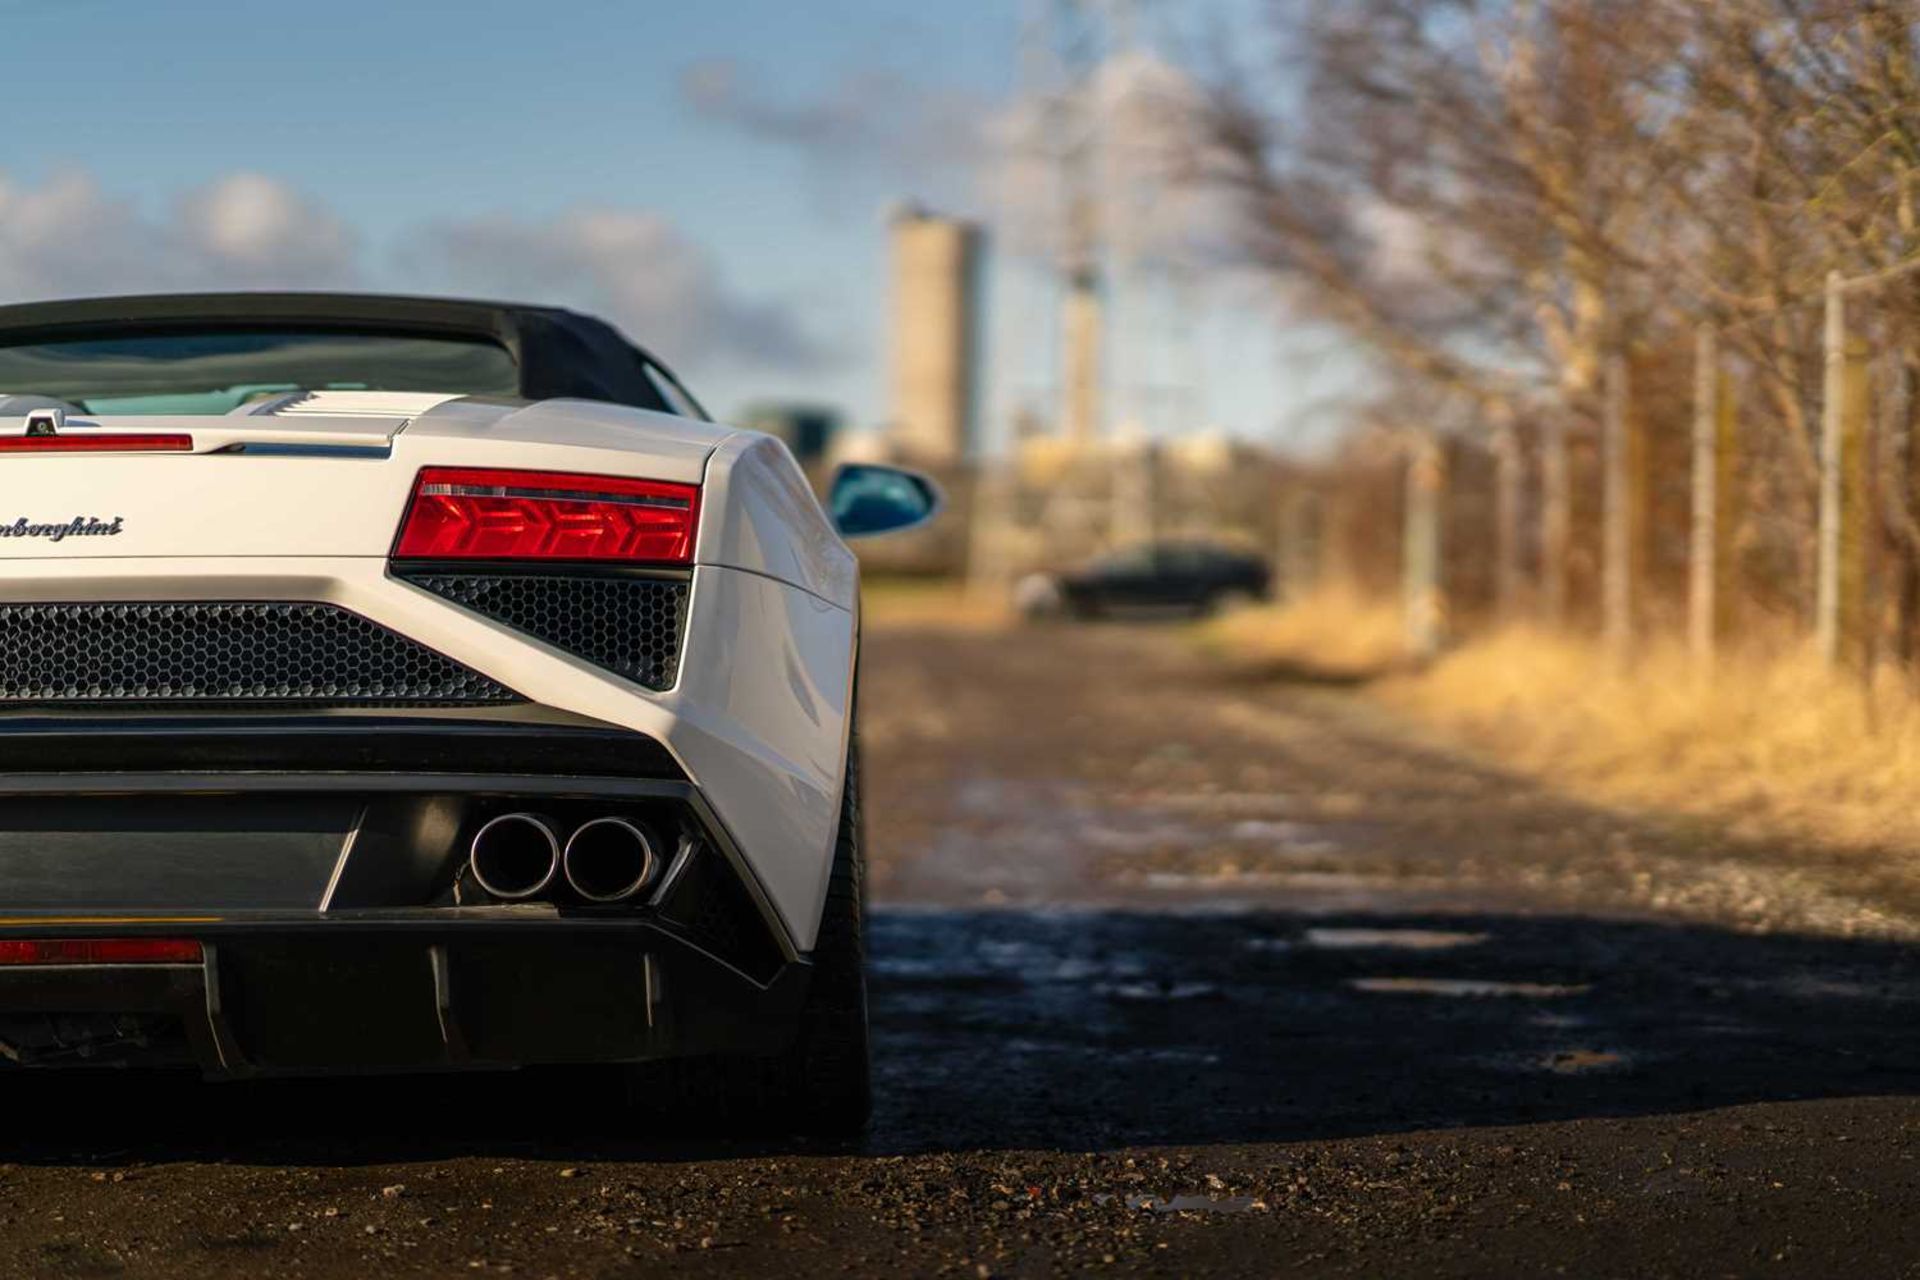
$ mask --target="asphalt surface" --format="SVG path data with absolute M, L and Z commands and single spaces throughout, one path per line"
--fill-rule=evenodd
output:
M 1809 1276 L 1920 1275 L 1920 857 L 1738 843 L 1704 830 L 1591 811 L 1425 743 L 1347 690 L 1218 666 L 1168 630 L 1107 627 L 1004 632 L 878 627 L 869 634 L 863 689 L 875 906 L 871 954 L 879 1102 L 870 1137 L 859 1147 L 661 1143 L 620 1130 L 597 1083 L 567 1075 L 208 1086 L 123 1079 L 7 1079 L 0 1142 L 0 1267 L 15 1275 L 511 1275 L 1058 1274 Z

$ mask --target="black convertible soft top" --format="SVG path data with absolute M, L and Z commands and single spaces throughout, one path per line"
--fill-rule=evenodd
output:
M 519 368 L 519 393 L 527 399 L 586 398 L 673 413 L 647 372 L 649 364 L 678 385 L 664 365 L 603 321 L 561 308 L 498 302 L 373 294 L 232 292 L 223 293 L 141 295 L 0 305 L 0 346 L 170 331 L 243 330 L 333 331 L 445 337 L 491 342 L 508 350 Z

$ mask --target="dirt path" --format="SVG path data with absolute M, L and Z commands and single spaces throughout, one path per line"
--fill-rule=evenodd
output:
M 1920 1275 L 1920 954 L 1907 872 L 1801 849 L 1757 848 L 1581 809 L 1419 743 L 1340 690 L 1250 683 L 1208 666 L 1169 633 L 1108 628 L 1009 635 L 879 628 L 869 638 L 863 696 L 875 867 L 873 990 L 881 1105 L 864 1150 L 662 1148 L 606 1134 L 591 1097 L 541 1079 L 343 1083 L 249 1090 L 17 1089 L 0 1169 L 0 1259 L 19 1274 L 384 1275 L 874 1274 L 1323 1274 Z
M 880 633 L 871 646 L 866 737 L 875 750 L 878 882 L 893 900 L 988 904 L 1061 901 L 1161 906 L 1228 897 L 1301 909 L 1427 908 L 1602 911 L 1854 937 L 1920 938 L 1920 862 L 1730 840 L 1699 824 L 1659 824 L 1583 807 L 1437 748 L 1356 696 L 1332 686 L 1278 682 L 1202 660 L 1176 630 L 1098 628 L 982 636 L 933 632 Z

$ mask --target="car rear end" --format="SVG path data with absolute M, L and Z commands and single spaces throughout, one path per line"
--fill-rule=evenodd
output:
M 779 1050 L 797 1026 L 830 873 L 846 768 L 854 640 L 852 563 L 781 448 L 763 437 L 586 401 L 532 404 L 349 392 L 286 396 L 217 418 L 0 418 L 0 821 L 0 1055 L 18 1066 L 179 1065 L 215 1076 L 598 1062 Z

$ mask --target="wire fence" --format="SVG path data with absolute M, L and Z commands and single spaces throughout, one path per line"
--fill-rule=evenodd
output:
M 1605 361 L 1596 413 L 1502 417 L 1453 432 L 1386 429 L 1354 443 L 1335 464 L 1301 480 L 1321 516 L 1321 559 L 1294 582 L 1332 574 L 1403 602 L 1408 646 L 1422 656 L 1486 626 L 1525 620 L 1591 633 L 1622 660 L 1650 640 L 1682 635 L 1703 670 L 1729 645 L 1806 641 L 1830 667 L 1867 671 L 1889 658 L 1911 666 L 1920 652 L 1920 464 L 1913 425 L 1915 368 L 1911 347 L 1872 307 L 1878 292 L 1903 285 L 1920 264 L 1851 279 L 1833 274 L 1815 304 L 1823 308 L 1816 351 L 1818 402 L 1794 419 L 1768 391 L 1769 379 L 1712 325 L 1700 325 L 1690 341 L 1626 346 Z

